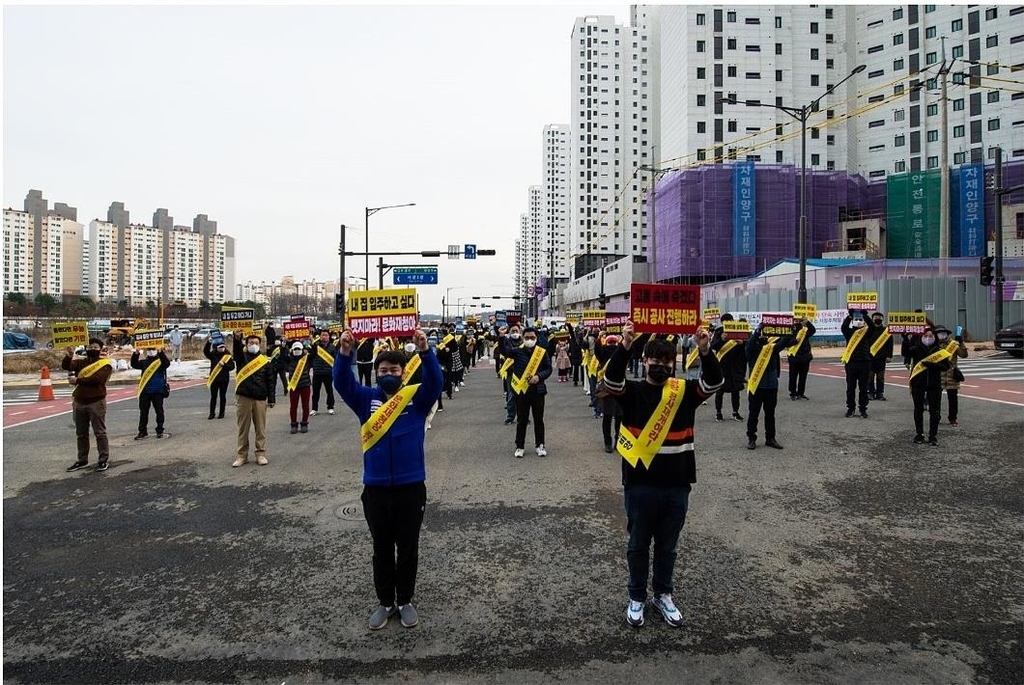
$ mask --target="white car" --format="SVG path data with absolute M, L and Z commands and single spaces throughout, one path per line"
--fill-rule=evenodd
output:
M 217 329 L 213 328 L 202 328 L 198 330 L 191 336 L 194 340 L 205 343 L 205 342 L 211 335 Z

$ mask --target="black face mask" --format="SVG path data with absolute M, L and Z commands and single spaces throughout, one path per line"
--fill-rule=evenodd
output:
M 667 381 L 673 374 L 672 370 L 668 367 L 660 365 L 653 365 L 648 367 L 648 376 L 655 384 L 661 384 Z
M 86 355 L 87 359 L 91 360 L 95 360 L 99 359 L 101 351 L 99 350 L 92 350 L 90 349 L 86 351 Z

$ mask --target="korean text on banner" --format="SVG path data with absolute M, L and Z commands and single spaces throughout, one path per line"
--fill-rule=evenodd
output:
M 817 306 L 814 304 L 807 304 L 797 303 L 793 305 L 793 316 L 811 320 L 815 320 L 817 317 Z
M 255 310 L 251 308 L 222 307 L 221 312 L 221 318 L 222 328 L 227 331 L 233 331 L 241 330 L 244 336 L 253 335 L 259 335 L 255 328 Z
M 700 316 L 700 286 L 632 283 L 631 288 L 631 317 L 636 333 L 696 333 Z
M 958 255 L 962 257 L 975 257 L 985 255 L 986 245 L 984 230 L 985 219 L 984 212 L 984 164 L 979 164 L 963 165 L 956 170 L 956 179 L 959 183 L 958 204 L 953 206 L 956 211 L 955 228 L 958 229 L 959 240 L 953 240 L 959 247 Z
M 624 314 L 605 314 L 605 331 L 610 334 L 614 334 L 618 335 L 622 333 L 622 329 L 628 320 L 628 315 Z
M 722 323 L 723 331 L 727 334 L 729 339 L 745 340 L 749 338 L 751 334 L 751 329 L 750 324 L 746 321 L 727 321 Z
M 283 330 L 286 340 L 290 341 L 307 339 L 310 335 L 310 330 L 309 321 L 304 318 L 302 320 L 294 319 L 283 323 Z
M 162 349 L 164 345 L 164 331 L 160 330 L 144 330 L 134 332 L 134 347 L 138 349 Z
M 851 292 L 847 294 L 847 308 L 855 310 L 876 310 L 878 307 L 878 292 Z
M 923 312 L 919 313 L 915 312 L 891 312 L 888 316 L 888 328 L 890 333 L 895 334 L 919 334 L 923 333 L 927 325 L 926 319 L 927 315 Z
M 89 337 L 88 333 L 87 322 L 83 321 L 61 321 L 52 323 L 51 332 L 54 348 L 58 349 L 71 346 L 87 345 Z
M 522 310 L 506 310 L 504 319 L 505 318 L 506 322 L 509 326 L 519 324 L 521 324 L 523 317 Z
M 418 327 L 418 302 L 416 290 L 411 288 L 405 289 L 373 290 L 349 292 L 348 324 L 355 338 L 400 336 L 412 336 Z
M 755 183 L 755 171 L 754 162 L 736 162 L 733 166 L 733 256 L 750 257 L 755 255 L 756 238 Z
M 782 336 L 791 334 L 794 317 L 791 315 L 762 313 L 760 324 L 764 333 L 769 336 Z
M 587 328 L 604 328 L 606 321 L 606 310 L 584 310 L 582 313 L 582 325 Z
M 721 318 L 721 312 L 720 308 L 716 307 L 710 307 L 703 310 L 702 318 L 707 321 L 715 320 Z
M 583 315 L 582 311 L 567 311 L 565 315 L 566 322 L 573 325 L 578 325 L 582 321 Z

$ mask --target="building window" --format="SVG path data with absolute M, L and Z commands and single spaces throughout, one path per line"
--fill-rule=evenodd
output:
M 776 16 L 775 19 L 775 28 L 779 29 L 782 28 L 782 17 L 780 16 Z
M 986 47 L 998 47 L 998 35 L 992 35 L 986 37 Z
M 904 40 L 903 34 L 895 34 L 893 37 L 893 45 L 899 45 L 903 44 Z
M 812 154 L 811 157 L 811 165 L 815 167 L 820 165 L 820 155 L 818 154 Z
M 758 80 L 762 77 L 759 72 L 746 72 L 745 77 L 749 80 Z
M 963 27 L 963 23 L 962 19 L 956 19 L 951 22 L 951 32 L 955 32 L 962 31 Z
M 962 59 L 964 52 L 963 46 L 954 46 L 952 49 L 952 57 L 955 59 Z
M 727 123 L 727 131 L 730 132 L 736 132 L 737 130 L 737 122 L 734 120 L 729 120 Z
M 927 13 L 931 13 L 935 11 L 936 7 L 936 5 L 925 5 L 924 8 L 924 12 Z
M 989 119 L 987 123 L 987 130 L 991 131 L 1000 130 L 1000 119 L 995 118 L 993 119 Z
M 880 127 L 884 125 L 884 120 L 875 120 L 870 122 L 869 121 L 868 127 L 871 128 Z
M 812 87 L 821 85 L 820 84 L 820 79 L 819 75 L 815 74 L 812 74 L 810 78 L 810 84 Z
M 818 34 L 819 30 L 819 24 L 816 22 L 811 22 L 810 25 L 810 33 L 813 34 Z
M 966 161 L 966 152 L 955 152 L 954 155 L 954 164 L 959 165 L 963 165 Z
M 706 106 L 706 95 L 702 94 L 698 94 L 697 97 L 697 106 L 701 107 Z
M 698 67 L 697 70 L 697 79 L 706 79 L 706 68 L 704 67 Z
M 965 136 L 965 125 L 957 125 L 953 127 L 953 138 L 961 138 Z
M 825 14 L 826 19 L 832 19 L 834 15 L 833 14 L 833 9 L 831 8 L 826 8 L 825 13 Z
M 706 52 L 706 41 L 702 40 L 698 40 L 696 43 L 696 50 L 698 53 L 702 53 Z
M 776 82 L 781 82 L 783 79 L 783 71 L 781 70 L 776 70 L 775 73 L 775 78 Z
M 991 91 L 987 93 L 987 102 L 992 103 L 999 102 L 1000 95 L 999 91 Z
M 697 124 L 697 133 L 701 134 L 706 133 L 706 122 L 704 121 L 698 121 Z
M 894 137 L 894 147 L 901 147 L 905 146 L 905 134 L 901 134 Z
M 820 130 L 816 127 L 811 127 L 810 131 L 811 133 L 811 138 L 815 140 L 819 139 L 820 137 Z
M 927 131 L 927 142 L 937 142 L 939 137 L 938 131 L 933 129 Z
M 894 172 L 897 173 L 905 172 L 906 168 L 906 164 L 904 160 L 897 160 L 894 165 Z
M 834 60 L 831 58 L 827 58 L 826 61 L 826 68 L 829 69 L 833 69 L 834 67 Z
M 876 45 L 871 47 L 867 50 L 868 54 L 871 54 L 879 52 L 883 50 L 885 46 L 881 45 Z
M 986 74 L 990 75 L 999 74 L 999 64 L 988 64 L 986 68 Z
M 893 61 L 893 70 L 897 72 L 903 70 L 904 66 L 904 58 L 900 58 Z
M 937 29 L 934 26 L 926 28 L 925 37 L 928 39 L 935 38 L 937 34 Z
M 696 23 L 699 27 L 705 25 L 706 21 L 706 15 L 703 13 L 698 13 L 696 16 Z
M 1012 44 L 1016 44 L 1022 42 L 1024 42 L 1024 34 L 1022 34 L 1017 36 L 1011 37 L 1010 42 Z
M 953 99 L 953 111 L 960 111 L 964 110 L 965 106 L 965 101 L 963 98 Z
M 775 46 L 775 54 L 778 55 L 782 55 L 783 53 L 783 45 L 780 43 L 776 43 Z
M 986 9 L 985 16 L 986 20 L 992 20 L 997 19 L 998 14 L 997 13 L 997 8 L 990 8 Z
M 745 51 L 750 52 L 760 52 L 761 50 L 760 45 L 752 44 L 750 44 L 745 46 Z
M 697 150 L 697 160 L 700 161 L 705 161 L 706 159 L 706 149 L 701 148 Z
M 928 52 L 926 55 L 926 64 L 930 65 L 937 62 L 937 52 Z
M 894 110 L 893 117 L 894 122 L 905 121 L 905 109 L 901 108 Z
M 938 104 L 928 104 L 926 110 L 926 116 L 936 116 L 938 113 Z
M 869 78 L 875 78 L 884 75 L 884 70 L 880 69 L 869 72 L 868 77 Z
M 727 50 L 736 50 L 737 46 L 737 40 L 734 38 L 727 38 Z
M 1024 6 L 1018 6 L 1009 10 L 1009 16 L 1015 16 L 1024 13 Z
M 899 7 L 892 10 L 892 18 L 894 21 L 903 18 L 903 11 L 902 7 Z
M 813 60 L 819 60 L 819 49 L 815 48 L 811 48 L 813 49 L 810 49 L 810 59 Z
M 737 67 L 735 66 L 728 66 L 727 69 L 727 77 L 736 77 L 737 75 Z
M 939 160 L 938 156 L 929 156 L 927 159 L 927 168 L 930 169 L 938 168 L 939 164 Z

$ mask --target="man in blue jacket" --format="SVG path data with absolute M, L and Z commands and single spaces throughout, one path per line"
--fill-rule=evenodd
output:
M 513 360 L 513 364 L 509 372 L 508 381 L 515 398 L 517 422 L 514 457 L 521 458 L 525 455 L 525 436 L 531 412 L 533 417 L 536 449 L 537 457 L 546 457 L 544 414 L 546 390 L 545 380 L 550 376 L 552 369 L 550 355 L 544 347 L 538 343 L 538 331 L 532 327 L 526 327 L 522 334 L 522 346 L 516 346 L 504 334 L 499 338 L 502 356 Z M 513 326 L 512 336 L 518 328 Z
M 159 350 L 153 349 L 145 350 L 145 357 L 140 356 L 141 350 L 135 350 L 131 356 L 130 367 L 142 371 L 138 392 L 140 413 L 138 433 L 134 439 L 141 440 L 148 436 L 148 426 L 150 406 L 155 410 L 157 438 L 170 437 L 164 430 L 165 416 L 163 403 L 168 389 L 166 371 L 172 363 L 167 355 L 168 347 Z
M 767 335 L 762 326 L 758 326 L 747 342 L 746 353 L 750 374 L 748 381 L 748 412 L 747 423 L 748 449 L 752 450 L 756 449 L 757 432 L 760 412 L 764 410 L 765 446 L 776 449 L 784 449 L 776 439 L 775 413 L 777 405 L 780 369 L 779 355 L 782 349 L 793 345 L 796 339 L 793 335 L 775 337 Z
M 410 628 L 418 624 L 418 615 L 412 603 L 418 566 L 418 542 L 426 504 L 424 443 L 426 420 L 441 390 L 442 378 L 439 362 L 430 349 L 424 332 L 418 329 L 413 338 L 421 363 L 422 383 L 401 385 L 407 357 L 403 351 L 380 352 L 373 363 L 377 374 L 376 387 L 366 387 L 357 382 L 352 370 L 355 341 L 351 331 L 345 330 L 339 340 L 340 353 L 336 358 L 333 370 L 334 385 L 343 400 L 359 418 L 364 463 L 362 503 L 373 542 L 373 575 L 379 605 L 370 616 L 369 626 L 372 631 L 385 627 L 389 618 L 397 612 L 403 626 Z

